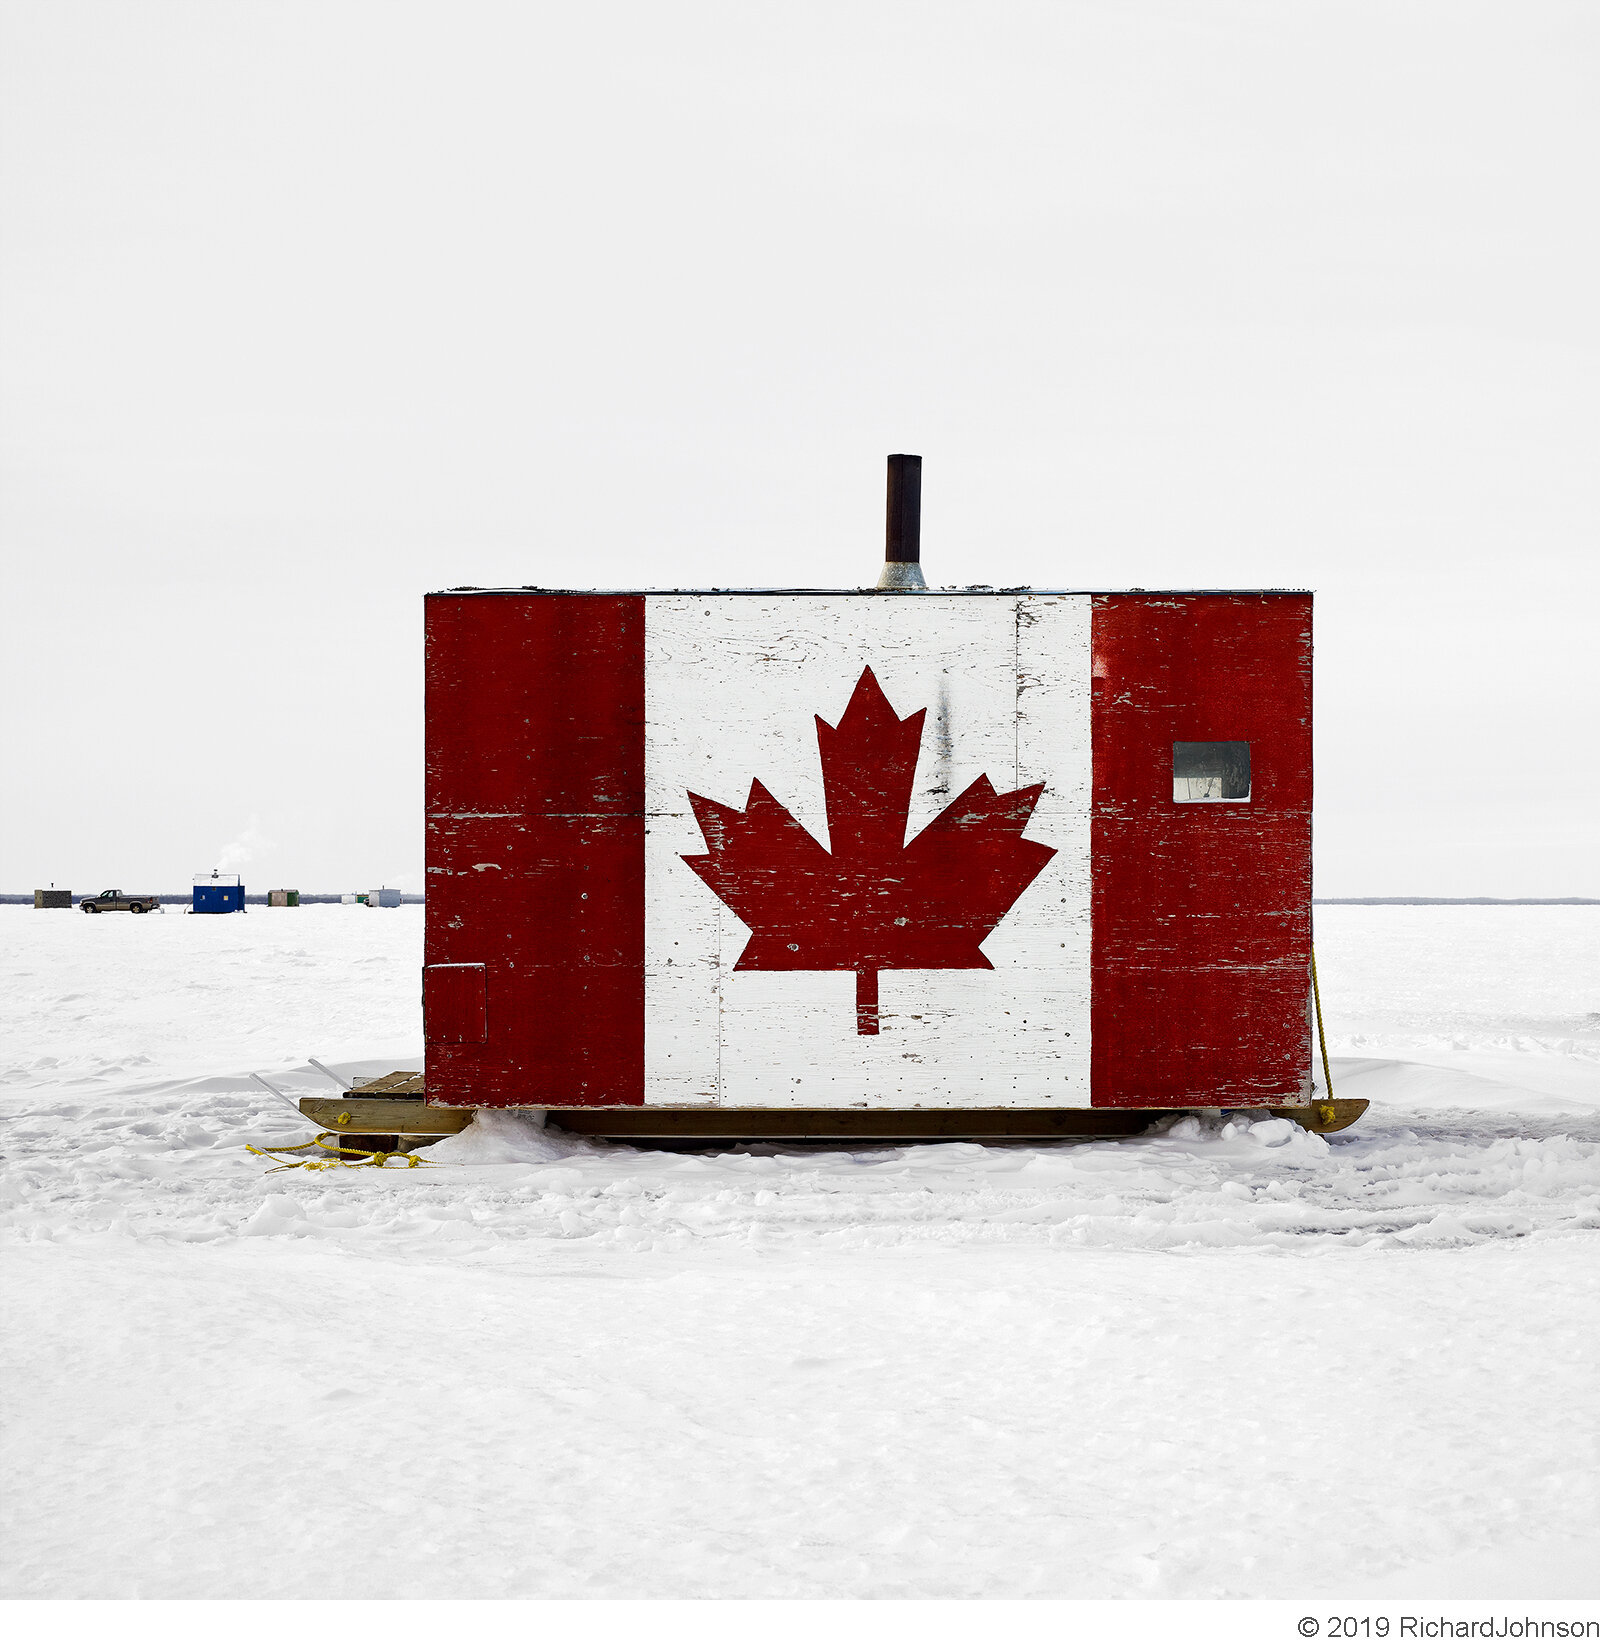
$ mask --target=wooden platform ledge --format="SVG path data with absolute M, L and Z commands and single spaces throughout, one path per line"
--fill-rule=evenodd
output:
M 426 1106 L 421 1072 L 398 1071 L 346 1090 L 341 1098 L 307 1097 L 299 1102 L 300 1111 L 325 1131 L 351 1136 L 393 1136 L 413 1141 L 438 1139 L 461 1131 L 472 1121 L 474 1110 Z
M 589 1107 L 549 1109 L 547 1118 L 567 1131 L 597 1138 L 631 1142 L 838 1141 L 927 1141 L 1109 1138 L 1134 1136 L 1175 1112 L 1171 1109 L 1076 1109 L 962 1108 L 817 1110 L 636 1107 Z M 425 1105 L 422 1073 L 397 1072 L 347 1090 L 341 1098 L 308 1097 L 299 1102 L 301 1112 L 322 1129 L 345 1136 L 393 1135 L 413 1140 L 437 1139 L 465 1129 L 474 1111 Z M 1265 1115 L 1287 1118 L 1314 1132 L 1331 1133 L 1352 1125 L 1368 1108 L 1365 1098 L 1270 1109 Z

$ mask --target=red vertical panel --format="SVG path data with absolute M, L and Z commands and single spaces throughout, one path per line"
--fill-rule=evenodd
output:
M 423 995 L 425 1036 L 429 1043 L 485 1042 L 487 1038 L 487 1006 L 486 969 L 484 964 L 441 963 L 425 966 L 423 973 Z
M 428 1038 L 426 1082 L 429 1102 L 454 1106 L 632 1105 L 642 1102 L 644 1057 L 644 597 L 486 593 L 427 597 L 427 964 L 485 964 L 485 1038 L 480 1042 Z
M 1311 597 L 1303 594 L 1129 595 L 1096 597 L 1093 624 L 1093 910 L 1092 1099 L 1096 1106 L 1264 1105 L 1299 1095 L 1309 1056 L 1307 1018 L 1311 883 Z M 1249 740 L 1251 751 L 1251 799 L 1240 803 L 1175 803 L 1172 798 L 1173 742 Z

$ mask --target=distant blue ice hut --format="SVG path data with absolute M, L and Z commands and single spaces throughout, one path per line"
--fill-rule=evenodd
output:
M 214 871 L 208 875 L 198 874 L 194 877 L 192 911 L 196 914 L 222 913 L 244 911 L 245 890 L 240 878 L 235 875 L 225 875 Z

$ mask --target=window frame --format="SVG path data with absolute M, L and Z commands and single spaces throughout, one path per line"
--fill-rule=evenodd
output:
M 1172 805 L 1186 807 L 1191 806 L 1242 805 L 1250 803 L 1254 796 L 1254 778 L 1250 739 L 1240 740 L 1173 740 L 1171 754 Z M 1194 797 L 1179 797 L 1175 790 L 1180 779 L 1213 778 L 1213 773 L 1180 773 L 1180 760 L 1192 766 L 1201 759 L 1195 755 L 1180 759 L 1180 751 L 1195 752 L 1207 747 L 1243 751 L 1244 794 Z M 1214 773 L 1220 785 L 1228 783 L 1228 765 L 1224 763 Z

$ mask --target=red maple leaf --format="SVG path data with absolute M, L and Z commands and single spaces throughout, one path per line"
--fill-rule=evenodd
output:
M 857 1032 L 878 1033 L 878 973 L 886 969 L 991 969 L 979 946 L 1057 850 L 1021 837 L 1044 785 L 998 794 L 982 775 L 909 843 L 904 840 L 925 709 L 900 720 L 869 668 L 864 669 L 837 728 L 816 717 L 831 850 L 826 850 L 760 782 L 754 779 L 743 811 L 688 793 L 709 852 L 681 857 L 752 931 L 735 969 L 852 971 L 857 975 Z

